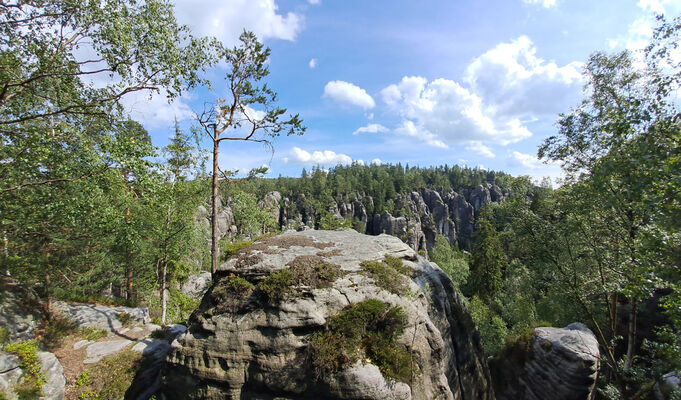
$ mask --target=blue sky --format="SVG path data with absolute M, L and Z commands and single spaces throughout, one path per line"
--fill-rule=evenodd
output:
M 537 146 L 547 137 L 556 133 L 555 122 L 559 114 L 578 104 L 582 89 L 581 67 L 592 51 L 640 50 L 652 33 L 655 12 L 673 17 L 681 13 L 679 0 L 618 0 L 602 1 L 562 0 L 424 0 L 420 1 L 382 0 L 232 0 L 212 1 L 174 0 L 179 22 L 189 25 L 196 34 L 214 36 L 232 46 L 243 28 L 254 31 L 272 51 L 268 83 L 278 92 L 280 105 L 301 116 L 308 130 L 303 137 L 281 137 L 276 140 L 273 154 L 258 144 L 222 143 L 220 159 L 221 168 L 246 170 L 266 164 L 271 168 L 270 176 L 299 176 L 302 169 L 318 165 L 326 168 L 354 161 L 407 164 L 424 166 L 450 164 L 477 166 L 522 175 L 560 177 L 559 166 L 542 164 L 536 158 Z M 197 90 L 168 105 L 162 96 L 125 99 L 132 117 L 143 123 L 157 146 L 166 145 L 171 134 L 173 117 L 177 117 L 185 128 L 191 125 L 194 111 L 200 111 L 204 103 L 224 95 L 224 69 L 216 68 L 208 73 L 214 84 L 214 91 Z

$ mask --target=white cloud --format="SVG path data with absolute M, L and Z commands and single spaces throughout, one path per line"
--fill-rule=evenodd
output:
M 325 85 L 323 97 L 325 98 L 329 98 L 341 104 L 349 105 L 353 106 L 360 107 L 366 110 L 374 107 L 375 103 L 372 97 L 363 89 L 351 83 L 343 81 L 330 81 Z
M 317 60 L 316 58 L 312 58 L 309 62 L 308 64 L 310 69 L 312 69 L 316 68 L 317 64 Z
M 179 121 L 190 119 L 194 117 L 194 112 L 186 102 L 190 100 L 184 95 L 176 99 L 171 103 L 168 103 L 166 92 L 154 93 L 145 90 L 128 94 L 122 98 L 121 102 L 126 113 L 133 119 L 139 121 L 148 129 L 169 127 L 174 123 L 175 117 Z
M 495 155 L 490 148 L 481 143 L 476 141 L 477 142 L 472 142 L 467 147 L 466 145 L 466 149 L 486 158 L 493 158 L 497 157 Z
M 372 159 L 370 163 L 372 165 L 379 165 L 383 164 L 383 161 L 381 159 L 377 158 L 373 159 Z
M 468 66 L 464 75 L 464 81 L 471 87 L 472 91 L 479 95 L 487 106 L 498 115 L 512 115 L 516 116 L 544 114 L 553 115 L 566 110 L 576 102 L 582 85 L 581 71 L 583 63 L 573 62 L 560 67 L 554 62 L 547 62 L 536 56 L 536 48 L 528 36 L 522 36 L 508 43 L 501 43 L 478 57 Z
M 328 166 L 343 165 L 347 165 L 352 164 L 353 160 L 350 156 L 329 150 L 308 152 L 308 151 L 301 149 L 297 147 L 293 147 L 289 154 L 289 157 L 284 158 L 284 163 L 295 163 L 307 165 L 324 165 Z
M 541 4 L 543 7 L 548 8 L 556 6 L 556 0 L 523 0 L 524 3 L 529 4 Z
M 535 180 L 539 182 L 545 177 L 549 177 L 555 182 L 560 179 L 564 178 L 564 174 L 558 163 L 552 162 L 544 162 L 532 155 L 516 151 L 512 151 L 509 155 L 509 164 L 512 166 L 519 167 L 523 170 L 522 174 L 530 175 Z
M 403 120 L 393 132 L 398 135 L 417 138 L 431 145 L 444 148 L 453 144 L 463 144 L 483 156 L 492 157 L 493 153 L 483 143 L 506 145 L 531 137 L 532 133 L 526 125 L 527 121 L 534 121 L 540 116 L 553 116 L 575 104 L 581 92 L 582 79 L 580 71 L 582 64 L 574 62 L 560 67 L 554 62 L 546 62 L 536 56 L 536 48 L 528 37 L 523 36 L 508 43 L 502 43 L 473 60 L 465 71 L 463 83 L 441 78 L 432 81 L 420 76 L 403 77 L 399 83 L 390 85 L 381 91 L 381 98 L 391 111 L 399 115 Z
M 434 146 L 446 148 L 449 143 L 467 143 L 471 141 L 492 141 L 503 144 L 515 142 L 531 136 L 530 132 L 518 119 L 508 118 L 495 119 L 484 106 L 481 98 L 456 82 L 445 79 L 437 79 L 431 82 L 421 77 L 404 77 L 399 84 L 389 86 L 381 92 L 383 98 L 390 108 L 402 116 L 403 122 L 394 132 L 403 136 L 417 137 Z
M 244 29 L 253 31 L 261 40 L 271 38 L 287 40 L 295 40 L 298 34 L 303 29 L 304 17 L 298 13 L 289 12 L 284 15 L 279 13 L 275 0 L 234 0 L 218 2 L 213 2 L 211 6 L 203 5 L 197 5 L 197 1 L 189 0 L 174 0 L 175 6 L 175 14 L 181 23 L 189 25 L 194 33 L 207 36 L 214 36 L 230 46 L 236 44 L 239 36 Z
M 389 129 L 382 125 L 373 123 L 366 126 L 358 128 L 358 129 L 353 132 L 353 135 L 357 135 L 361 133 L 384 133 L 389 131 Z
M 320 4 L 321 2 L 321 0 L 308 0 L 308 3 L 314 5 Z

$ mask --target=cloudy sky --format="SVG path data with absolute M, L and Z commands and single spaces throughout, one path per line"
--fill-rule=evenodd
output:
M 558 167 L 540 163 L 536 158 L 537 145 L 554 133 L 557 116 L 575 106 L 581 97 L 581 68 L 591 52 L 642 49 L 653 31 L 655 12 L 673 17 L 681 13 L 679 0 L 429 0 L 413 1 L 391 0 L 175 0 L 176 17 L 198 34 L 215 36 L 233 46 L 243 28 L 254 31 L 272 51 L 268 83 L 278 92 L 280 105 L 301 116 L 308 130 L 303 137 L 282 137 L 276 140 L 273 154 L 258 144 L 222 143 L 220 164 L 223 168 L 245 170 L 265 164 L 271 166 L 270 176 L 298 176 L 302 169 L 317 165 L 327 167 L 359 161 L 367 163 L 406 163 L 419 166 L 458 164 L 506 171 L 515 175 L 560 176 Z M 127 99 L 132 116 L 148 128 L 156 145 L 165 146 L 172 131 L 172 121 L 176 116 L 188 129 L 195 111 L 201 111 L 204 103 L 225 96 L 223 68 L 208 72 L 214 83 L 214 91 L 197 90 L 168 105 L 162 97 Z

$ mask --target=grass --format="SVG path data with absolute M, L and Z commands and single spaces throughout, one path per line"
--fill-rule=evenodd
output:
M 386 255 L 384 261 L 365 261 L 360 264 L 365 274 L 372 278 L 377 286 L 392 293 L 403 295 L 408 291 L 408 282 L 406 278 L 410 275 L 411 269 L 403 265 L 402 260 Z
M 222 260 L 225 261 L 236 254 L 238 251 L 243 249 L 249 246 L 254 242 L 250 241 L 239 241 L 229 242 L 229 238 L 226 238 L 220 241 L 220 252 Z
M 143 355 L 128 349 L 122 352 L 105 358 L 100 362 L 91 367 L 76 378 L 77 395 L 79 400 L 91 400 L 122 399 L 129 387 L 135 375 L 139 369 Z
M 38 399 L 42 394 L 42 388 L 46 380 L 45 376 L 41 369 L 42 365 L 38 356 L 38 342 L 34 339 L 28 341 L 11 343 L 4 346 L 4 351 L 14 354 L 20 358 L 20 367 L 23 371 L 20 383 L 14 389 L 20 399 L 25 400 L 29 400 Z
M 84 327 L 79 330 L 78 334 L 83 338 L 88 340 L 95 341 L 101 338 L 108 337 L 108 331 L 95 327 Z
M 135 322 L 133 315 L 130 314 L 125 312 L 121 312 L 116 315 L 117 320 L 125 327 L 130 326 Z
M 403 332 L 407 324 L 407 316 L 400 307 L 394 307 L 375 299 L 370 299 L 347 307 L 337 315 L 329 319 L 327 330 L 313 335 L 309 343 L 310 359 L 315 373 L 318 378 L 340 371 L 361 359 L 369 359 L 371 363 L 377 366 L 384 376 L 397 381 L 410 382 L 413 374 L 411 367 L 411 354 L 405 349 L 396 345 L 396 340 Z

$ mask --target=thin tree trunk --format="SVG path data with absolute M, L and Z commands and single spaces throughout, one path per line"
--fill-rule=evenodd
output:
M 161 306 L 162 310 L 161 311 L 162 315 L 161 316 L 161 325 L 166 326 L 167 302 L 166 280 L 167 274 L 167 258 L 164 258 L 162 264 L 161 283 L 160 288 Z
M 211 223 L 212 227 L 211 246 L 211 270 L 212 278 L 215 278 L 216 271 L 217 271 L 219 255 L 217 218 L 218 214 L 218 155 L 219 143 L 217 135 L 219 135 L 215 132 L 216 136 L 214 138 L 213 161 L 212 184 L 212 212 Z
M 625 370 L 629 369 L 633 364 L 633 360 L 635 356 L 636 329 L 637 319 L 637 303 L 635 298 L 631 297 L 630 300 L 629 320 L 628 327 L 627 350 L 625 362 L 624 367 Z
M 49 320 L 51 316 L 51 305 L 50 301 L 51 289 L 51 280 L 50 273 L 49 256 L 50 258 L 49 244 L 45 251 L 46 263 L 46 268 L 44 276 L 45 294 L 45 300 L 46 298 L 45 306 L 45 310 L 47 319 Z

